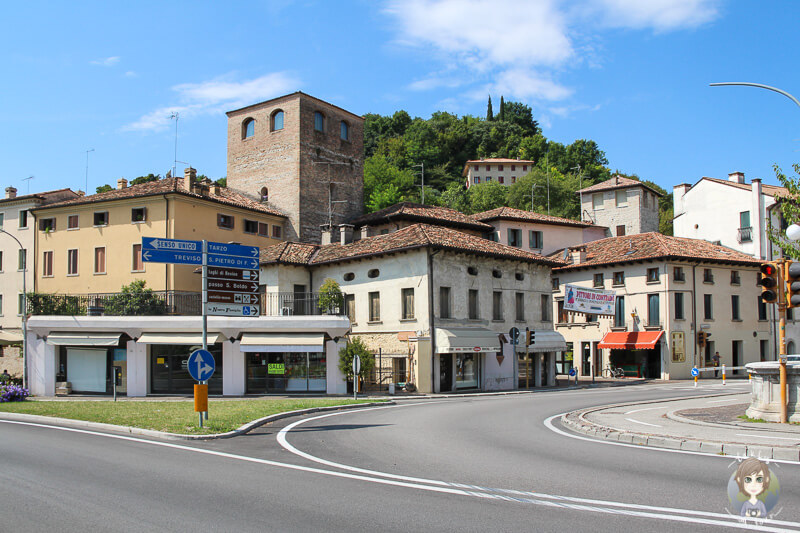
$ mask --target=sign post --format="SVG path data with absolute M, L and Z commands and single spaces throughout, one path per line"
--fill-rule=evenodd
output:
M 194 386 L 195 400 L 195 411 L 199 413 L 200 427 L 203 427 L 204 413 L 206 421 L 208 418 L 208 382 L 215 370 L 215 361 L 212 354 L 206 349 L 201 349 L 193 351 L 187 362 L 187 368 L 192 378 L 199 382 Z M 203 345 L 208 345 L 205 341 Z
M 361 368 L 361 363 L 359 355 L 355 354 L 353 359 L 352 366 L 354 377 L 354 399 L 357 399 L 358 395 L 359 383 L 359 376 Z

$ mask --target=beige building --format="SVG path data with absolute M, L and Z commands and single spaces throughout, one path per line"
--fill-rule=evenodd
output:
M 624 368 L 627 374 L 659 379 L 688 379 L 693 366 L 710 366 L 713 354 L 718 350 L 722 363 L 731 366 L 741 366 L 749 362 L 775 359 L 766 307 L 760 300 L 760 289 L 757 285 L 760 261 L 740 252 L 701 240 L 665 236 L 657 233 L 646 233 L 596 241 L 570 248 L 568 255 L 571 264 L 554 269 L 552 279 L 556 328 L 567 341 L 568 349 L 557 362 L 558 373 L 566 373 L 573 365 L 580 376 L 599 375 L 608 364 Z M 566 284 L 616 291 L 615 316 L 601 316 L 563 311 Z M 705 347 L 698 345 L 698 335 L 701 331 L 711 335 Z
M 42 293 L 79 294 L 115 293 L 134 280 L 144 280 L 150 289 L 172 291 L 199 291 L 201 280 L 193 271 L 193 266 L 142 262 L 142 237 L 232 242 L 263 247 L 282 241 L 285 216 L 275 209 L 247 198 L 231 190 L 206 182 L 197 182 L 195 169 L 187 169 L 183 178 L 170 178 L 128 187 L 125 179 L 120 179 L 116 190 L 41 206 L 33 210 L 35 222 L 36 291 Z
M 501 207 L 472 215 L 474 220 L 491 225 L 493 229 L 491 236 L 493 240 L 502 244 L 525 249 L 539 254 L 548 255 L 557 250 L 608 237 L 608 228 L 590 223 L 506 207 Z
M 495 182 L 505 185 L 511 185 L 515 183 L 517 179 L 529 173 L 533 169 L 534 161 L 530 160 L 526 160 L 502 158 L 485 158 L 487 159 L 471 160 L 467 161 L 463 170 L 462 174 L 465 178 L 465 183 L 466 189 L 477 184 Z
M 619 176 L 615 176 L 608 180 L 579 190 L 581 209 L 581 220 L 609 228 L 611 235 L 620 236 L 651 232 L 657 232 L 659 228 L 659 198 L 663 195 L 639 181 Z
M 505 390 L 517 388 L 526 371 L 526 362 L 514 354 L 524 354 L 524 345 L 512 346 L 507 335 L 514 326 L 523 332 L 528 327 L 538 332 L 539 345 L 531 348 L 530 385 L 554 384 L 555 351 L 564 348 L 564 342 L 553 330 L 550 309 L 550 269 L 563 263 L 441 226 L 415 224 L 387 234 L 322 246 L 294 243 L 276 245 L 262 252 L 262 280 L 267 286 L 267 293 L 306 293 L 310 286 L 314 291 L 328 278 L 335 280 L 345 294 L 345 305 L 352 324 L 351 334 L 362 338 L 392 364 L 398 374 L 405 373 L 421 392 L 435 392 L 462 390 Z M 292 307 L 287 304 L 287 314 L 292 314 Z

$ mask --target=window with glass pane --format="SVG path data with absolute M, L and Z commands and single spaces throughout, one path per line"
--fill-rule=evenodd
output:
M 684 294 L 681 292 L 675 292 L 674 295 L 674 313 L 675 319 L 685 319 L 684 306 Z
M 503 320 L 502 303 L 502 291 L 493 291 L 493 320 Z
M 599 274 L 594 274 L 594 279 L 593 286 L 596 288 L 603 288 L 604 286 L 604 275 L 601 273 L 597 273 Z
M 613 275 L 613 285 L 615 286 L 619 286 L 624 285 L 624 281 L 625 279 L 624 275 L 624 271 L 620 271 L 618 272 L 614 272 Z
M 450 287 L 440 287 L 439 303 L 440 313 L 440 318 L 451 318 L 451 304 L 450 300 L 451 296 L 451 292 Z
M 617 190 L 615 196 L 616 206 L 619 207 L 627 206 L 627 191 L 623 189 L 624 190 Z
M 254 131 L 255 121 L 252 119 L 247 119 L 244 124 L 244 138 L 250 138 L 254 136 Z
M 43 277 L 53 277 L 53 251 L 43 251 L 42 272 Z
M 341 121 L 340 126 L 340 136 L 342 140 L 348 141 L 349 139 L 349 127 L 347 123 L 343 121 Z
M 315 112 L 314 115 L 314 127 L 316 131 L 323 132 L 324 130 L 324 116 L 323 114 L 319 112 Z
M 740 228 L 750 228 L 750 211 L 742 211 L 744 212 L 740 212 Z
M 22 271 L 26 269 L 26 265 L 27 251 L 26 249 L 19 249 L 18 252 L 18 271 Z
M 132 249 L 132 271 L 140 272 L 144 270 L 143 262 L 142 257 L 142 244 L 133 244 Z
M 28 211 L 26 210 L 22 210 L 20 211 L 19 212 L 19 228 L 27 228 L 28 226 L 27 220 L 28 216 Z
M 79 216 L 77 215 L 69 215 L 68 218 L 68 224 L 67 229 L 78 229 L 79 227 Z
M 535 249 L 543 249 L 543 232 L 539 231 L 529 230 L 529 244 L 530 248 Z
M 550 299 L 548 295 L 541 295 L 541 311 L 542 321 L 550 321 L 550 302 L 549 304 Z
M 660 321 L 659 295 L 657 294 L 649 294 L 648 297 L 648 326 L 660 326 Z
M 517 292 L 515 295 L 515 309 L 516 313 L 515 313 L 517 321 L 525 321 L 524 302 L 524 293 Z
M 468 315 L 469 319 L 479 319 L 478 306 L 478 290 L 470 289 L 468 293 Z
M 106 262 L 105 247 L 99 247 L 95 249 L 94 272 L 96 274 L 104 274 L 106 271 Z
M 352 324 L 356 322 L 355 316 L 355 295 L 351 294 L 345 294 L 345 307 L 347 315 Z
M 68 266 L 67 275 L 78 275 L 78 249 L 72 249 L 68 251 Z
M 4 217 L 4 213 L 0 213 L 0 229 L 3 229 Z
M 647 281 L 651 283 L 660 281 L 659 280 L 659 272 L 658 268 L 651 268 L 647 269 Z
M 272 120 L 272 131 L 282 130 L 284 127 L 284 111 L 277 111 L 273 113 Z
M 521 247 L 521 229 L 508 229 L 508 245 L 515 247 Z
M 713 308 L 712 295 L 708 294 L 704 294 L 704 319 L 713 319 Z
M 19 293 L 21 294 L 18 294 L 18 315 L 22 315 L 25 307 L 25 296 L 23 293 Z
M 768 319 L 767 310 L 767 303 L 762 300 L 760 296 L 757 297 L 758 321 L 765 321 Z
M 603 209 L 603 193 L 592 194 L 592 206 L 594 210 L 598 210 Z
M 714 281 L 714 277 L 712 271 L 712 269 L 704 269 L 704 282 L 707 283 L 713 283 Z
M 0 295 L 0 316 L 4 315 L 3 314 L 3 295 Z
M 559 278 L 553 276 L 551 284 L 551 288 L 554 290 L 558 290 L 560 286 L 560 282 Z
M 741 281 L 740 276 L 738 271 L 734 270 L 732 271 L 731 272 L 731 284 L 734 285 L 740 285 Z
M 616 299 L 615 309 L 614 326 L 617 327 L 625 327 L 626 323 L 625 310 L 625 302 L 624 297 L 618 296 Z
M 737 321 L 741 321 L 740 306 L 740 299 L 739 295 L 731 295 L 732 320 Z
M 682 267 L 674 267 L 673 272 L 673 277 L 674 281 L 682 282 L 685 281 L 685 277 L 684 272 Z
M 402 303 L 402 319 L 413 319 L 415 315 L 414 314 L 414 288 L 404 288 L 401 295 Z
M 380 292 L 369 292 L 369 308 L 370 322 L 375 322 L 380 320 Z
M 4 271 L 3 270 L 3 253 L 4 252 L 0 251 L 0 272 Z

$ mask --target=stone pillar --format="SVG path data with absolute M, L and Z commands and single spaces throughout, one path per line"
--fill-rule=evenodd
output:
M 346 341 L 342 338 L 338 343 L 332 340 L 326 341 L 325 345 L 326 359 L 326 390 L 327 394 L 347 394 L 347 383 L 338 367 L 339 357 L 339 349 L 346 347 Z
M 126 357 L 127 361 L 127 391 L 126 393 L 128 397 L 143 397 L 147 395 L 148 389 L 147 378 L 148 372 L 147 349 L 147 345 L 128 340 Z
M 542 378 L 541 380 L 542 372 L 542 353 L 534 353 L 530 355 L 532 355 L 534 360 L 533 362 L 534 380 L 534 387 L 538 388 L 542 386 Z
M 246 383 L 245 355 L 240 349 L 240 341 L 225 341 L 222 343 L 223 351 L 223 396 L 240 396 L 245 395 Z
M 546 356 L 547 372 L 547 386 L 553 386 L 556 384 L 555 379 L 556 373 L 556 369 L 555 352 L 547 352 Z

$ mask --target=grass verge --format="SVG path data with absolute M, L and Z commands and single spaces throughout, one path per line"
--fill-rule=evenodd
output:
M 236 429 L 249 422 L 274 414 L 309 408 L 369 403 L 373 400 L 358 400 L 335 398 L 266 399 L 240 400 L 209 400 L 209 420 L 205 421 L 203 429 L 198 426 L 198 413 L 194 412 L 194 404 L 190 401 L 124 401 L 120 402 L 100 401 L 31 401 L 0 403 L 0 411 L 56 417 L 134 427 L 172 433 L 197 435 L 223 433 Z

